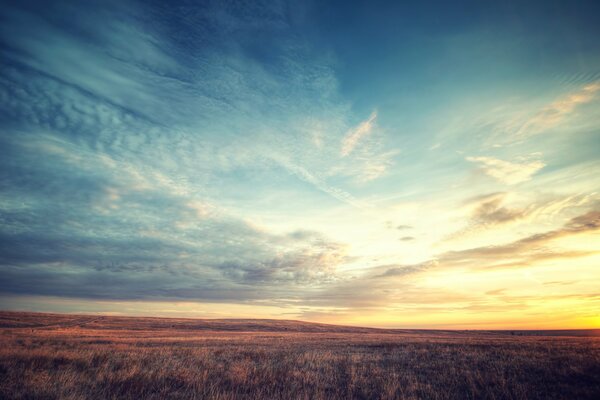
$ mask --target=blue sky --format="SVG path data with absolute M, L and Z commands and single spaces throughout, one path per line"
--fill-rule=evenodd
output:
M 221 317 L 292 318 L 377 326 L 450 327 L 600 327 L 599 287 L 600 163 L 600 52 L 597 2 L 436 2 L 412 5 L 395 2 L 137 2 L 3 1 L 0 16 L 0 295 L 2 309 Z

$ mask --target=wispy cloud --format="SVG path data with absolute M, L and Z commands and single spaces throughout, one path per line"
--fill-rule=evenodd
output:
M 489 271 L 508 269 L 524 269 L 544 261 L 579 258 L 599 254 L 598 250 L 577 250 L 559 247 L 554 244 L 558 239 L 575 237 L 579 235 L 593 234 L 600 230 L 600 211 L 592 210 L 572 218 L 559 228 L 532 235 L 504 244 L 470 248 L 463 250 L 443 252 L 428 260 L 413 264 L 394 264 L 374 266 L 361 275 L 340 280 L 325 290 L 317 290 L 311 293 L 311 304 L 322 306 L 344 305 L 361 309 L 381 310 L 394 306 L 402 307 L 402 304 L 413 304 L 416 308 L 428 304 L 437 304 L 444 309 L 443 304 L 467 301 L 472 304 L 479 304 L 481 299 L 474 294 L 456 293 L 448 290 L 437 292 L 421 290 L 413 284 L 420 275 L 425 278 L 435 272 L 454 270 Z
M 410 265 L 390 265 L 380 266 L 375 268 L 371 270 L 373 279 L 393 277 L 401 277 L 425 271 L 430 268 L 434 268 L 438 266 L 438 260 L 432 260 L 421 263 Z M 378 271 L 383 271 L 381 273 Z
M 358 199 L 347 192 L 341 189 L 328 185 L 323 179 L 316 176 L 301 166 L 297 165 L 284 157 L 276 155 L 271 155 L 271 158 L 280 165 L 303 181 L 312 185 L 317 189 L 340 201 L 360 209 L 368 209 L 372 207 L 369 204 Z
M 394 227 L 392 223 L 390 222 L 386 225 L 390 228 L 396 229 L 399 230 L 404 230 L 413 229 L 413 227 L 409 225 L 398 225 Z
M 518 128 L 514 134 L 516 139 L 523 139 L 538 134 L 542 133 L 559 125 L 567 116 L 575 111 L 578 106 L 588 103 L 594 100 L 598 91 L 600 91 L 600 82 L 594 82 L 584 86 L 579 90 L 566 94 L 543 108 L 532 117 L 528 119 Z
M 576 89 L 571 89 L 558 96 L 558 98 L 550 101 L 533 97 L 519 100 L 513 98 L 507 104 L 501 104 L 494 108 L 474 117 L 470 127 L 462 127 L 462 129 L 475 129 L 472 134 L 481 135 L 486 137 L 485 143 L 487 147 L 502 147 L 508 145 L 520 145 L 531 140 L 540 134 L 559 133 L 563 134 L 584 131 L 590 127 L 597 125 L 598 115 L 589 109 L 585 112 L 581 112 L 585 106 L 597 102 L 600 89 L 600 81 L 591 81 Z
M 533 175 L 543 168 L 546 164 L 539 160 L 511 162 L 491 157 L 478 156 L 480 157 L 467 157 L 465 160 L 478 164 L 481 171 L 487 175 L 507 185 L 515 185 L 530 180 Z
M 437 256 L 440 266 L 469 266 L 476 269 L 497 268 L 512 266 L 525 266 L 542 260 L 562 258 L 574 258 L 597 253 L 597 250 L 576 250 L 560 249 L 548 245 L 558 239 L 596 231 L 600 229 L 600 211 L 593 210 L 571 219 L 560 228 L 536 234 L 502 245 L 485 246 L 457 251 L 451 251 Z
M 357 126 L 347 131 L 341 142 L 341 157 L 338 164 L 330 169 L 330 175 L 351 176 L 355 182 L 362 183 L 366 183 L 380 178 L 386 175 L 394 164 L 396 156 L 401 153 L 401 148 L 392 148 L 386 147 L 386 140 L 382 130 L 376 129 L 376 120 L 378 115 L 375 110 L 367 120 L 363 121 Z
M 442 242 L 469 238 L 473 239 L 477 233 L 478 238 L 485 241 L 482 235 L 487 235 L 488 240 L 496 240 L 500 236 L 507 234 L 511 228 L 518 229 L 528 229 L 539 224 L 549 225 L 557 223 L 580 213 L 596 201 L 596 194 L 562 195 L 526 195 L 515 192 L 495 192 L 472 197 L 466 200 L 459 209 L 464 212 L 461 218 L 464 226 L 448 236 Z
M 359 157 L 359 159 L 363 161 L 362 166 L 357 176 L 358 181 L 363 182 L 368 182 L 384 176 L 387 171 L 394 165 L 394 159 L 401 151 L 397 149 L 389 151 L 371 154 L 365 157 Z
M 469 203 L 473 206 L 472 217 L 477 223 L 488 225 L 493 225 L 500 224 L 516 220 L 522 218 L 527 214 L 526 210 L 520 209 L 512 209 L 508 208 L 503 204 L 507 196 L 507 193 L 493 193 L 482 196 L 470 200 Z
M 468 213 L 468 219 L 465 227 L 447 237 L 451 240 L 483 230 L 512 222 L 518 221 L 526 217 L 531 210 L 528 208 L 510 208 L 505 204 L 509 195 L 507 192 L 495 192 L 470 198 L 465 202 L 464 207 Z
M 443 252 L 429 260 L 413 264 L 397 264 L 374 266 L 364 275 L 338 282 L 324 293 L 316 292 L 311 296 L 313 303 L 320 305 L 330 305 L 345 304 L 364 309 L 369 308 L 373 311 L 384 308 L 409 306 L 424 309 L 434 304 L 442 310 L 446 309 L 448 304 L 457 303 L 462 307 L 514 308 L 514 304 L 488 304 L 477 294 L 461 293 L 446 289 L 438 292 L 420 289 L 414 283 L 420 275 L 426 282 L 428 276 L 445 271 L 463 271 L 459 276 L 465 277 L 464 271 L 500 271 L 505 269 L 522 270 L 542 262 L 554 260 L 575 259 L 600 254 L 597 249 L 579 250 L 558 247 L 554 242 L 563 238 L 572 238 L 578 235 L 595 234 L 600 230 L 600 212 L 592 209 L 569 220 L 560 228 L 531 235 L 505 244 L 470 248 L 464 250 Z M 540 295 L 539 299 L 545 299 L 546 295 Z M 490 292 L 500 294 L 503 290 Z M 526 309 L 526 305 L 521 306 Z
M 373 111 L 369 118 L 347 132 L 345 136 L 342 141 L 341 150 L 341 155 L 345 157 L 351 154 L 359 143 L 363 139 L 371 134 L 374 128 L 376 122 L 377 116 L 377 112 Z

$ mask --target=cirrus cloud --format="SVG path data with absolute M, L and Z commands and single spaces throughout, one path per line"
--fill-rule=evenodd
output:
M 465 160 L 478 164 L 481 171 L 487 175 L 506 185 L 515 185 L 530 180 L 534 174 L 543 168 L 546 164 L 540 160 L 511 162 L 492 157 L 478 156 L 480 157 L 467 157 Z

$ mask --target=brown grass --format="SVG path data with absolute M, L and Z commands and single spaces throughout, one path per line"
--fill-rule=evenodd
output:
M 0 399 L 15 399 L 346 399 L 600 399 L 600 339 L 595 332 L 559 332 L 528 332 L 384 331 L 286 321 L 247 320 L 217 321 L 103 317 L 0 312 Z

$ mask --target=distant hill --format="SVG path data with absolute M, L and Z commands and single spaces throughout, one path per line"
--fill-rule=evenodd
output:
M 307 332 L 367 333 L 401 332 L 399 330 L 357 327 L 334 325 L 291 320 L 263 319 L 204 319 L 112 316 L 90 315 L 0 311 L 0 328 L 50 329 L 55 328 L 82 327 L 90 329 L 102 329 L 117 330 L 121 329 L 134 330 L 193 330 L 267 332 L 274 331 Z

